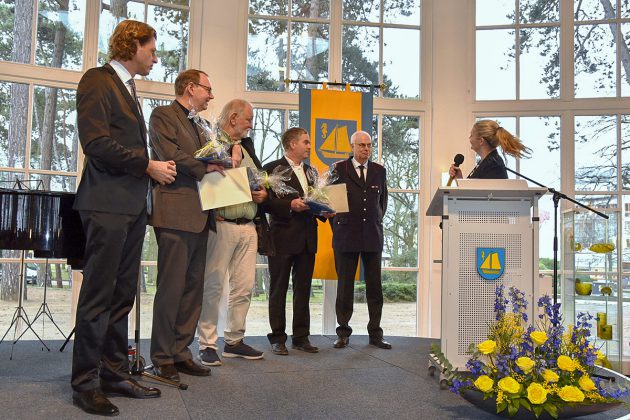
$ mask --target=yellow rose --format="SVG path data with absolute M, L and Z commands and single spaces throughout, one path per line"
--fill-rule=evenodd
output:
M 474 381 L 474 385 L 481 391 L 485 393 L 485 392 L 489 392 L 493 389 L 494 382 L 491 378 L 486 375 L 481 375 Z
M 533 404 L 542 404 L 546 402 L 548 392 L 541 384 L 537 383 L 533 383 L 528 386 L 527 391 L 527 396 L 529 401 Z
M 548 337 L 546 333 L 541 331 L 535 331 L 530 334 L 530 336 L 533 342 L 537 345 L 541 345 L 543 344 L 547 341 Z
M 572 372 L 576 369 L 576 365 L 574 361 L 574 360 L 567 356 L 563 355 L 562 355 L 558 357 L 557 361 L 558 367 L 562 370 L 570 372 Z
M 478 345 L 478 348 L 480 352 L 486 355 L 493 353 L 496 349 L 496 342 L 492 340 L 486 340 Z
M 515 394 L 519 392 L 521 388 L 521 386 L 516 380 L 511 377 L 506 377 L 501 379 L 498 383 L 498 387 L 502 390 L 509 393 Z
M 519 357 L 516 361 L 517 366 L 525 373 L 529 373 L 533 368 L 535 366 L 535 362 L 531 359 L 528 357 Z
M 594 383 L 589 376 L 585 375 L 578 380 L 578 383 L 580 387 L 583 391 L 593 391 L 597 389 Z
M 601 360 L 600 361 L 604 359 L 605 357 L 605 355 L 600 351 L 602 350 L 597 350 L 596 354 L 597 356 L 597 360 Z
M 569 402 L 582 402 L 585 397 L 583 393 L 577 387 L 573 386 L 567 386 L 562 387 L 557 393 L 560 398 L 564 401 Z
M 543 377 L 546 382 L 558 382 L 560 376 L 553 371 L 549 369 L 546 369 L 542 374 Z

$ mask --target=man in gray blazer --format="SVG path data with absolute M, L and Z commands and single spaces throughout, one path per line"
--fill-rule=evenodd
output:
M 79 211 L 86 236 L 85 262 L 76 318 L 72 368 L 73 403 L 88 413 L 104 415 L 117 415 L 119 411 L 104 394 L 120 394 L 133 398 L 160 397 L 160 390 L 142 386 L 130 377 L 128 354 L 128 314 L 135 300 L 147 215 L 150 210 L 146 203 L 151 179 L 161 184 L 173 183 L 176 173 L 175 163 L 149 160 L 144 119 L 137 99 L 134 75 L 146 76 L 157 61 L 156 50 L 156 31 L 150 26 L 141 22 L 126 20 L 117 25 L 109 41 L 110 62 L 104 66 L 88 70 L 82 77 L 77 90 L 77 120 L 80 142 L 86 158 L 74 206 Z
M 157 286 L 153 310 L 153 324 L 151 340 L 151 359 L 158 375 L 176 381 L 180 380 L 178 372 L 196 376 L 210 376 L 210 368 L 194 363 L 189 346 L 193 340 L 201 309 L 208 233 L 209 229 L 216 231 L 214 212 L 202 211 L 197 183 L 207 172 L 223 170 L 220 166 L 200 162 L 193 157 L 195 151 L 201 148 L 205 142 L 201 129 L 189 115 L 206 109 L 210 100 L 214 98 L 207 74 L 199 70 L 190 69 L 180 73 L 175 82 L 176 99 L 169 105 L 155 108 L 151 115 L 149 125 L 149 136 L 153 154 L 159 160 L 176 162 L 178 175 L 174 183 L 167 185 L 157 185 L 154 190 L 154 210 L 150 222 L 154 228 L 158 245 L 158 263 Z

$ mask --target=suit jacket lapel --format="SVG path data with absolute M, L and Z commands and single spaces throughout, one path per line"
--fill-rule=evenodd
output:
M 366 179 L 366 185 L 371 185 L 371 184 L 376 176 L 376 167 L 373 165 L 369 165 L 368 163 L 368 167 Z M 355 173 L 356 175 L 356 170 Z
M 345 162 L 347 162 L 347 166 L 348 178 L 350 179 L 360 187 L 364 186 L 357 173 L 354 166 L 352 161 L 352 157 Z
M 198 134 L 195 129 L 192 125 L 188 117 L 177 101 L 172 101 L 171 107 L 176 115 L 181 124 L 185 127 L 189 134 L 194 140 L 196 145 L 199 150 L 203 145 L 199 135 Z
M 144 119 L 140 112 L 138 106 L 125 85 L 117 74 L 113 67 L 109 64 L 105 64 L 104 66 L 110 74 L 114 82 L 127 103 L 131 111 L 136 117 L 138 120 L 142 137 L 146 145 L 146 128 Z

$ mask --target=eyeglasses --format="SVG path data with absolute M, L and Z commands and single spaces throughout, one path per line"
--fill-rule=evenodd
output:
M 212 95 L 212 88 L 196 82 L 191 82 L 194 84 L 201 87 L 210 95 Z

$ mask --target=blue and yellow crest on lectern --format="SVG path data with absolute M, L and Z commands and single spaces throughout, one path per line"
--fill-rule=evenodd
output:
M 326 119 L 316 118 L 315 123 L 315 149 L 317 156 L 324 164 L 329 165 L 340 160 L 346 159 L 351 155 L 352 151 L 350 144 L 350 137 L 357 129 L 357 121 L 349 120 Z
M 487 280 L 495 280 L 502 276 L 504 272 L 505 262 L 505 248 L 477 248 L 476 268 L 481 277 Z

